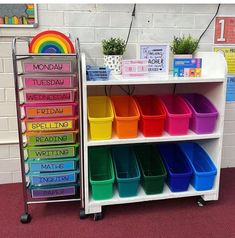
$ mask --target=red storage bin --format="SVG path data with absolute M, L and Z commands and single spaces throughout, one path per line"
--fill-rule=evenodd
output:
M 139 127 L 140 131 L 142 132 L 144 136 L 148 137 L 155 136 L 161 136 L 163 132 L 164 128 L 164 124 L 166 116 L 166 114 L 162 100 L 157 96 L 153 95 L 143 95 L 139 96 L 134 96 L 134 98 L 138 106 L 140 114 Z
M 188 133 L 189 125 L 189 121 L 192 114 L 192 113 L 189 107 L 182 97 L 181 97 L 177 95 L 162 95 L 161 98 L 164 104 L 163 104 L 166 111 L 166 117 L 165 130 L 171 135 L 185 135 Z

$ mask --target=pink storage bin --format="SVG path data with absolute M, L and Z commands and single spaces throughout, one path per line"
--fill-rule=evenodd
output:
M 77 86 L 77 80 L 75 80 L 75 75 L 24 75 L 23 77 L 22 75 L 23 86 L 24 88 L 37 89 L 58 89 L 73 88 Z
M 28 104 L 31 103 L 48 103 L 46 104 L 53 103 L 62 103 L 73 102 L 77 101 L 77 89 L 70 89 L 50 90 L 40 90 L 24 89 L 23 92 L 24 98 L 24 102 Z
M 34 104 L 30 103 L 32 104 L 25 104 L 23 105 L 26 117 L 29 118 L 46 118 L 65 117 L 73 117 L 77 115 L 78 111 L 78 104 L 76 103 L 53 104 Z
M 143 77 L 147 75 L 148 73 L 148 60 L 146 59 L 135 59 L 131 60 L 122 60 L 122 74 L 124 78 L 127 77 Z
M 71 60 L 50 60 L 47 59 L 43 60 L 26 60 L 22 61 L 22 66 L 24 74 L 25 73 L 63 73 L 72 73 L 73 71 L 73 61 Z
M 192 113 L 189 107 L 182 97 L 181 97 L 177 95 L 163 95 L 159 97 L 162 99 L 164 108 L 165 108 L 166 114 L 165 130 L 171 135 L 185 135 L 188 133 L 189 125 L 189 121 L 192 114 Z

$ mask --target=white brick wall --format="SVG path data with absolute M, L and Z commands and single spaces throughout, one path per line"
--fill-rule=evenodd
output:
M 133 4 L 39 4 L 38 8 L 39 12 L 39 28 L 33 29 L 8 29 L 0 28 L 0 132 L 0 183 L 7 183 L 20 181 L 20 172 L 19 153 L 17 145 L 11 143 L 17 142 L 17 130 L 13 75 L 12 72 L 11 49 L 11 37 L 18 36 L 32 36 L 43 30 L 49 29 L 53 29 L 61 31 L 67 34 L 70 33 L 72 38 L 79 37 L 81 42 L 81 48 L 87 54 L 88 62 L 94 64 L 103 64 L 103 58 L 100 43 L 101 40 L 108 37 L 121 37 L 126 39 L 131 18 L 131 13 L 133 8 Z M 197 38 L 201 34 L 217 9 L 217 5 L 213 4 L 200 5 L 194 4 L 187 5 L 179 4 L 137 4 L 136 11 L 136 15 L 129 41 L 129 44 L 124 56 L 127 58 L 135 58 L 137 44 L 141 42 L 147 42 L 168 43 L 172 41 L 174 35 L 186 34 L 190 34 Z M 233 157 L 235 150 L 235 104 L 227 104 L 225 118 L 226 119 L 222 165 L 225 167 L 230 166 L 235 166 L 235 161 Z M 213 22 L 208 31 L 201 40 L 200 47 L 200 51 L 209 51 L 213 49 L 214 22 Z M 222 3 L 219 13 L 221 15 L 232 15 L 235 11 L 235 5 L 230 4 L 224 5 Z M 27 51 L 27 45 L 22 43 L 19 49 L 20 53 Z

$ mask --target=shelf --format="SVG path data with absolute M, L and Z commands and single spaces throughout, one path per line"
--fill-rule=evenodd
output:
M 188 190 L 184 192 L 171 192 L 168 186 L 165 183 L 163 193 L 159 194 L 150 195 L 146 195 L 146 194 L 141 186 L 140 187 L 138 193 L 138 195 L 133 197 L 129 197 L 123 198 L 119 197 L 119 194 L 116 188 L 114 190 L 114 194 L 112 198 L 113 199 L 103 200 L 93 200 L 90 194 L 89 206 L 98 206 L 109 205 L 122 204 L 140 202 L 158 200 L 186 197 L 195 196 L 205 195 L 210 194 L 215 194 L 216 190 L 215 189 L 203 191 L 197 191 L 190 185 Z
M 139 133 L 138 137 L 129 139 L 120 139 L 115 136 L 110 140 L 90 140 L 87 142 L 87 146 L 97 146 L 110 145 L 127 144 L 144 143 L 163 142 L 183 141 L 195 140 L 210 139 L 216 139 L 221 137 L 221 133 L 217 132 L 210 134 L 195 134 L 194 132 L 190 131 L 187 135 L 179 136 L 172 136 L 165 132 L 164 131 L 163 136 L 157 137 L 144 137 L 139 131 Z
M 194 83 L 198 83 L 219 82 L 224 82 L 224 77 L 213 78 L 211 77 L 196 77 L 192 78 L 188 77 L 174 77 L 171 75 L 151 75 L 146 77 L 132 78 L 128 78 L 124 79 L 121 75 L 111 75 L 109 80 L 105 81 L 87 81 L 84 83 L 88 86 L 109 85 L 134 85 L 155 84 L 167 84 Z

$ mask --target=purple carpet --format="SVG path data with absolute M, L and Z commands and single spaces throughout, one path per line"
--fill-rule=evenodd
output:
M 220 196 L 219 201 L 209 202 L 203 207 L 197 206 L 195 197 L 132 204 L 115 206 L 109 206 L 104 208 L 104 219 L 96 222 L 91 218 L 83 220 L 79 220 L 79 205 L 73 202 L 69 203 L 65 203 L 41 205 L 31 205 L 30 212 L 33 218 L 30 224 L 20 224 L 19 219 L 23 211 L 21 184 L 0 185 L 0 237 L 9 238 L 25 237 L 58 238 L 63 237 L 70 238 L 74 237 L 79 238 L 139 238 L 172 238 L 235 238 L 235 168 L 222 169 L 220 191 Z

